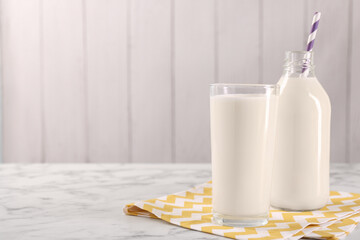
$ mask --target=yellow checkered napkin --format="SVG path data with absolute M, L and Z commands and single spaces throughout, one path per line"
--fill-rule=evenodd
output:
M 238 228 L 219 225 L 212 223 L 212 188 L 211 181 L 186 191 L 173 194 L 154 199 L 138 202 L 125 206 L 124 212 L 129 215 L 143 216 L 162 219 L 176 225 L 191 229 L 236 239 L 289 239 L 294 240 L 304 237 L 308 238 L 331 239 L 341 239 L 351 232 L 360 221 L 360 194 L 332 191 L 328 204 L 320 210 L 308 212 L 289 212 L 271 209 L 269 223 L 261 227 L 254 227 Z

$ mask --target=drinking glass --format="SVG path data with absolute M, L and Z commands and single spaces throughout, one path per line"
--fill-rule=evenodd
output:
M 274 150 L 274 139 L 276 123 L 276 116 L 278 97 L 278 85 L 250 84 L 219 84 L 210 84 L 211 157 L 212 161 L 213 211 L 213 222 L 223 225 L 244 227 L 265 225 L 268 221 L 270 202 L 271 176 Z

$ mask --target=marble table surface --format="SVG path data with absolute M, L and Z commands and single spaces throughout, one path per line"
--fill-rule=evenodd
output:
M 140 200 L 152 198 L 184 190 L 209 180 L 211 176 L 210 165 L 206 164 L 54 164 L 33 164 L 29 165 L 13 164 L 1 164 L 0 169 L 0 240 L 49 240 L 66 239 L 77 240 L 84 239 L 88 240 L 97 239 L 106 240 L 135 239 L 157 240 L 166 239 L 227 239 L 221 237 L 185 229 L 159 220 L 124 215 L 122 209 L 125 204 Z M 360 192 L 360 165 L 331 164 L 331 190 L 337 190 L 355 192 Z M 360 229 L 359 227 L 345 239 L 360 239 Z

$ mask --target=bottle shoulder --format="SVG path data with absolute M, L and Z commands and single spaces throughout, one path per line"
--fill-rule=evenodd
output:
M 283 98 L 291 99 L 292 102 L 300 104 L 304 101 L 315 101 L 316 104 L 327 105 L 331 105 L 329 96 L 321 84 L 315 76 L 311 78 L 281 78 L 278 83 L 279 85 L 280 93 L 279 95 L 280 99 Z

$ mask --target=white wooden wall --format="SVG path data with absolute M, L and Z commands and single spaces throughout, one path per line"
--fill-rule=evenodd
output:
M 360 162 L 360 69 L 360 0 L 274 0 L 270 1 L 258 0 L 1 0 L 1 41 L 3 128 L 3 161 L 8 162 L 210 162 L 208 84 L 216 82 L 262 83 L 276 83 L 281 74 L 284 50 L 303 50 L 313 13 L 319 10 L 323 13 L 315 48 L 317 75 L 330 96 L 333 109 L 331 155 L 332 161 L 343 162 Z

